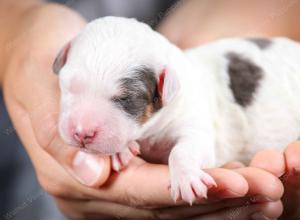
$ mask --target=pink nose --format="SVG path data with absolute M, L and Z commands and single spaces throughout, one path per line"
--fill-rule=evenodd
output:
M 97 135 L 97 131 L 95 130 L 91 130 L 93 131 L 86 131 L 78 132 L 74 132 L 73 136 L 76 142 L 80 143 L 81 144 L 89 144 L 93 142 Z

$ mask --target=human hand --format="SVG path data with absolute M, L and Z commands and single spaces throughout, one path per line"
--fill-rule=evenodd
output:
M 79 152 L 74 148 L 64 144 L 57 133 L 57 120 L 59 109 L 59 93 L 57 76 L 52 73 L 52 63 L 61 47 L 76 35 L 85 23 L 81 18 L 68 9 L 55 5 L 33 7 L 25 13 L 15 32 L 11 35 L 6 45 L 5 76 L 2 85 L 6 104 L 15 127 L 34 165 L 39 181 L 45 190 L 54 196 L 62 212 L 70 219 L 93 219 L 119 217 L 127 219 L 188 219 L 193 217 L 197 219 L 210 218 L 220 219 L 221 215 L 226 219 L 224 208 L 229 211 L 234 207 L 244 206 L 246 199 L 223 202 L 216 202 L 224 199 L 256 196 L 260 195 L 270 198 L 275 202 L 267 205 L 247 205 L 247 212 L 243 212 L 233 218 L 238 219 L 248 218 L 254 212 L 260 212 L 264 213 L 271 209 L 279 210 L 282 187 L 280 182 L 267 172 L 257 169 L 242 168 L 237 170 L 219 169 L 206 170 L 216 181 L 219 187 L 209 191 L 209 197 L 215 200 L 206 202 L 207 205 L 189 207 L 178 204 L 175 208 L 168 189 L 169 181 L 169 175 L 167 166 L 149 164 L 139 158 L 135 158 L 126 170 L 120 173 L 111 173 L 109 158 Z M 261 187 L 260 178 L 274 186 L 275 191 L 270 191 Z
M 280 177 L 284 185 L 284 189 L 285 191 L 283 199 L 282 199 L 284 207 L 284 213 L 280 219 L 284 220 L 286 219 L 290 220 L 299 218 L 300 211 L 299 207 L 300 197 L 300 180 L 299 176 L 300 158 L 300 141 L 289 144 L 283 153 L 272 150 L 268 150 L 260 152 L 256 155 L 251 164 L 251 166 L 266 170 L 273 173 L 281 173 Z

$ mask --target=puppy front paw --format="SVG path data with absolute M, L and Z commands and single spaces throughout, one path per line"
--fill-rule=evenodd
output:
M 171 195 L 173 199 L 175 202 L 181 200 L 185 201 L 191 205 L 197 200 L 205 198 L 206 200 L 207 196 L 207 193 L 208 189 L 218 186 L 214 180 L 211 176 L 200 169 L 197 171 L 193 170 L 189 170 L 173 171 L 173 175 L 171 175 Z
M 118 172 L 123 169 L 128 165 L 132 158 L 139 154 L 140 151 L 139 148 L 138 144 L 135 142 L 133 142 L 129 144 L 128 148 L 127 148 L 122 152 L 115 153 L 115 154 L 111 156 L 112 166 L 112 168 L 113 170 Z

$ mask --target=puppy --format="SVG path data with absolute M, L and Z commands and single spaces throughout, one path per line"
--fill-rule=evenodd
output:
M 300 89 L 300 44 L 284 38 L 266 39 L 246 39 L 238 38 L 221 40 L 185 51 L 179 49 L 160 34 L 154 31 L 148 26 L 133 19 L 113 17 L 106 17 L 90 22 L 81 33 L 61 50 L 53 65 L 53 71 L 59 75 L 61 94 L 61 112 L 59 122 L 60 135 L 66 143 L 79 147 L 86 151 L 111 155 L 113 170 L 120 171 L 139 151 L 146 160 L 157 163 L 168 163 L 170 171 L 171 193 L 174 200 L 182 199 L 192 204 L 198 198 L 206 198 L 208 188 L 216 186 L 215 180 L 201 169 L 220 165 L 231 160 L 248 161 L 257 151 L 268 148 L 281 149 L 292 141 L 298 139 L 300 132 L 300 103 L 299 99 Z

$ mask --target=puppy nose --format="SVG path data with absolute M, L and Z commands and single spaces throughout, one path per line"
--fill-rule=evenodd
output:
M 93 142 L 97 135 L 97 131 L 96 130 L 93 130 L 89 131 L 85 131 L 77 132 L 79 131 L 74 132 L 73 136 L 76 142 L 80 143 L 81 144 L 89 144 Z

